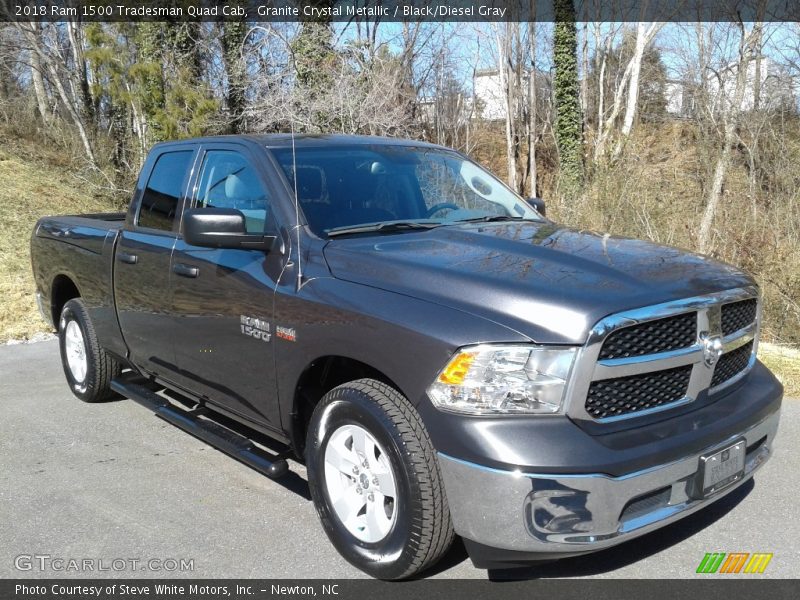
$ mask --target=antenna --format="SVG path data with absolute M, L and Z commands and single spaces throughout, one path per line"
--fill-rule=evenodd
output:
M 297 291 L 299 291 L 302 285 L 302 274 L 301 257 L 299 211 L 299 206 L 297 180 L 297 170 L 294 127 L 293 120 L 290 121 L 291 129 L 292 152 L 294 193 L 295 211 L 296 223 L 295 228 L 297 244 Z

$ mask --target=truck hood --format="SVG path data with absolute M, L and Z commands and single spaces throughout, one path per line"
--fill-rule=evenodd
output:
M 538 343 L 583 343 L 593 325 L 602 318 L 616 312 L 753 284 L 751 277 L 732 266 L 668 246 L 563 227 L 550 222 L 512 222 L 445 226 L 422 232 L 333 239 L 325 246 L 324 253 L 333 277 L 418 298 L 464 311 L 509 327 Z

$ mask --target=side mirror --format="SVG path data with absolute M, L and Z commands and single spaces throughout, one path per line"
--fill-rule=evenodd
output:
M 544 200 L 540 198 L 528 198 L 527 200 L 528 204 L 538 212 L 541 216 L 546 216 L 546 208 Z
M 276 236 L 269 236 L 261 234 L 248 234 L 246 230 L 246 223 L 244 214 L 240 210 L 225 208 L 202 208 L 185 210 L 183 221 L 183 235 L 186 242 L 191 245 L 195 246 L 215 248 L 271 250 L 276 240 Z

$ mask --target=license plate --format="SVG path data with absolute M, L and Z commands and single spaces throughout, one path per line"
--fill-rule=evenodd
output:
M 708 456 L 701 457 L 701 470 L 703 478 L 703 495 L 707 496 L 741 479 L 744 474 L 746 447 L 745 440 L 741 440 L 720 451 Z

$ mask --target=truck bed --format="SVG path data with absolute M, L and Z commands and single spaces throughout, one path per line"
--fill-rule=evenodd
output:
M 112 276 L 113 268 L 114 244 L 126 218 L 125 213 L 98 213 L 94 214 L 49 216 L 40 219 L 35 226 L 31 242 L 31 258 L 37 289 L 37 300 L 44 317 L 57 329 L 58 323 L 60 287 L 67 281 L 78 288 L 79 294 L 86 303 L 104 340 L 109 340 L 111 351 L 124 349 L 114 309 Z

